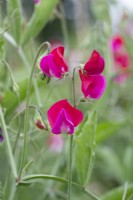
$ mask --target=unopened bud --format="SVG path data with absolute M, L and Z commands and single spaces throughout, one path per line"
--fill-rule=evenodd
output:
M 43 130 L 47 130 L 46 125 L 39 119 L 37 119 L 35 123 L 37 128 Z
M 41 80 L 45 80 L 46 76 L 47 77 L 44 73 L 40 72 L 39 75 L 39 76 Z
M 85 98 L 83 96 L 80 100 L 80 102 L 86 102 Z
M 16 94 L 17 96 L 19 92 L 19 88 L 16 82 L 14 81 L 12 82 L 11 80 L 11 83 L 9 87 L 9 88 L 11 91 L 12 92 Z

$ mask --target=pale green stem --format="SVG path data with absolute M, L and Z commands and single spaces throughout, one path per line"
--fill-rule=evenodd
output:
M 47 42 L 46 42 L 42 44 L 38 50 L 38 51 L 35 57 L 31 71 L 31 72 L 27 88 L 26 103 L 25 113 L 24 124 L 24 141 L 22 153 L 21 165 L 20 166 L 19 179 L 21 176 L 24 165 L 26 153 L 27 136 L 28 126 L 28 113 L 29 101 L 31 88 L 32 82 L 32 80 L 36 66 L 37 60 L 39 55 L 42 50 L 43 47 L 44 49 L 44 46 L 47 46 L 48 53 L 50 50 L 50 44 Z
M 4 132 L 5 139 L 7 148 L 8 155 L 9 157 L 9 161 L 11 166 L 12 172 L 16 180 L 17 176 L 17 172 L 15 163 L 13 155 L 11 146 L 7 131 L 7 130 L 4 118 L 1 106 L 0 109 L 0 116 L 2 125 Z
M 71 195 L 72 181 L 72 153 L 73 139 L 73 135 L 70 136 L 70 141 L 69 154 L 69 170 L 68 183 L 68 195 L 67 199 L 70 200 L 71 199 Z
M 69 45 L 69 36 L 67 26 L 66 20 L 64 16 L 64 8 L 62 3 L 60 3 L 61 12 L 63 12 L 59 15 L 60 17 L 62 30 L 64 38 L 65 45 L 66 49 L 66 56 L 68 63 L 69 61 L 69 48 L 70 50 Z
M 76 106 L 76 100 L 75 87 L 75 71 L 77 67 L 76 66 L 73 70 L 72 83 L 73 97 L 73 104 L 75 108 Z
M 22 178 L 23 179 L 19 182 L 17 183 L 19 184 L 26 185 L 32 183 L 34 183 L 32 182 L 40 179 L 42 179 L 51 180 L 59 182 L 64 183 L 66 184 L 68 181 L 68 180 L 61 177 L 51 175 L 41 174 L 36 174 L 32 175 L 28 175 Z M 88 190 L 82 186 L 74 182 L 72 182 L 72 185 L 76 188 L 80 190 L 87 195 L 89 200 L 100 200 L 100 199 L 90 192 Z
M 128 187 L 128 182 L 126 182 L 124 186 L 124 192 L 123 193 L 122 200 L 126 200 L 126 198 Z
M 30 64 L 27 59 L 24 53 L 22 48 L 20 46 L 18 49 L 18 53 L 20 57 L 24 64 L 24 65 L 28 71 L 30 70 L 29 65 L 30 67 Z M 37 100 L 37 102 L 40 108 L 42 106 L 41 101 L 40 95 L 38 90 L 37 81 L 35 80 L 33 80 L 33 83 L 34 87 Z
M 71 200 L 71 194 L 72 180 L 72 160 L 73 146 L 73 135 L 70 135 L 70 139 L 69 152 L 69 169 L 68 184 L 68 195 L 67 199 L 70 200 Z M 75 72 L 76 68 L 74 68 L 73 73 L 72 80 L 72 84 L 73 98 L 73 104 L 75 108 L 76 106 L 76 102 L 75 87 Z
M 15 81 L 13 75 L 13 74 L 9 65 L 5 60 L 2 60 L 2 61 L 5 65 L 7 68 L 9 72 L 12 83 L 16 82 Z

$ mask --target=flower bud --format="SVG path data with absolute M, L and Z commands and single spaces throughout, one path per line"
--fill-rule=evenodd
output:
M 39 119 L 37 119 L 35 123 L 36 127 L 39 129 L 43 130 L 47 130 L 46 125 Z
M 9 87 L 10 91 L 16 94 L 17 96 L 19 92 L 19 88 L 16 82 L 15 81 L 11 81 L 11 83 Z

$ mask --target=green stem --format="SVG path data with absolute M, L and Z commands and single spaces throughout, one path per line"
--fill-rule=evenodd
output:
M 10 77 L 13 84 L 15 82 L 12 71 L 8 63 L 4 60 L 2 60 L 2 61 L 7 68 L 10 75 Z
M 24 53 L 22 48 L 20 46 L 18 49 L 18 53 L 20 57 L 23 62 L 25 67 L 26 67 L 27 70 L 29 70 L 30 63 L 28 61 Z M 35 80 L 33 80 L 33 83 L 36 96 L 37 100 L 37 102 L 40 108 L 42 106 L 39 92 L 38 91 L 37 81 Z
M 69 171 L 68 184 L 68 198 L 66 199 L 70 200 L 71 199 L 71 195 L 72 181 L 72 153 L 73 139 L 73 135 L 71 135 L 70 138 L 70 145 L 69 149 L 70 147 L 69 154 Z
M 6 144 L 9 158 L 10 163 L 13 175 L 14 175 L 15 179 L 17 178 L 17 172 L 15 163 L 13 155 L 11 146 L 7 131 L 7 130 L 4 118 L 1 106 L 0 108 L 0 114 L 2 125 L 4 132 Z
M 26 152 L 27 137 L 28 123 L 28 114 L 29 100 L 31 88 L 33 75 L 36 67 L 37 60 L 39 55 L 42 50 L 43 47 L 44 49 L 44 46 L 47 46 L 48 53 L 50 50 L 50 44 L 47 42 L 46 42 L 42 44 L 38 50 L 38 51 L 33 62 L 33 66 L 32 67 L 30 76 L 27 88 L 26 103 L 25 113 L 24 124 L 24 141 L 22 153 L 21 165 L 20 166 L 19 179 L 21 176 L 25 160 Z
M 70 200 L 71 198 L 71 194 L 72 180 L 72 155 L 73 149 L 72 151 L 73 147 L 73 135 L 71 135 L 70 138 L 69 153 L 69 169 L 68 184 L 68 195 L 67 199 Z M 75 87 L 75 72 L 76 68 L 74 68 L 73 73 L 72 80 L 72 84 L 73 98 L 73 104 L 75 108 L 76 106 L 76 102 Z
M 47 179 L 63 183 L 65 184 L 68 183 L 68 180 L 57 176 L 48 175 L 44 174 L 36 174 L 32 175 L 28 175 L 22 178 L 22 180 L 17 184 L 20 185 L 26 185 L 32 183 L 34 182 L 32 181 L 35 181 L 39 179 Z M 72 182 L 72 185 L 79 190 L 80 190 L 87 195 L 89 200 L 100 200 L 100 199 L 90 192 L 85 188 L 82 186 L 74 182 Z
M 73 96 L 73 104 L 76 109 L 76 100 L 75 87 L 75 71 L 77 67 L 76 66 L 73 70 L 72 82 L 72 86 Z
M 69 45 L 69 37 L 67 25 L 66 20 L 67 19 L 63 16 L 65 16 L 64 13 L 64 7 L 62 3 L 60 3 L 61 14 L 60 12 L 58 16 L 60 19 L 61 23 L 62 31 L 64 38 L 66 53 L 66 57 L 68 62 L 69 60 L 69 48 L 70 50 Z

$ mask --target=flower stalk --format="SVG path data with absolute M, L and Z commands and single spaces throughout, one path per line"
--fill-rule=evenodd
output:
M 4 134 L 5 138 L 4 136 L 6 142 L 7 150 L 9 158 L 10 165 L 12 170 L 13 176 L 14 174 L 15 179 L 17 179 L 17 171 L 14 158 L 13 155 L 13 154 L 10 142 L 7 131 L 6 125 L 3 114 L 2 108 L 0 106 L 0 116 L 3 129 Z
M 73 154 L 72 156 L 73 142 L 73 135 L 71 135 L 70 138 L 69 144 L 70 142 L 69 149 L 69 169 L 68 184 L 68 200 L 72 199 L 71 198 L 72 183 L 72 158 Z M 76 102 L 75 87 L 75 74 L 76 66 L 73 71 L 72 82 L 73 99 L 73 104 L 76 109 Z
M 47 42 L 44 43 L 40 46 L 33 62 L 33 66 L 32 67 L 30 76 L 27 89 L 26 102 L 25 114 L 24 123 L 24 140 L 22 154 L 21 163 L 20 168 L 18 181 L 20 179 L 23 169 L 25 161 L 26 151 L 27 138 L 28 124 L 28 114 L 29 100 L 31 88 L 32 82 L 32 80 L 36 66 L 37 60 L 39 56 L 40 53 L 45 46 L 47 47 L 47 50 L 49 54 L 50 48 L 50 44 Z

